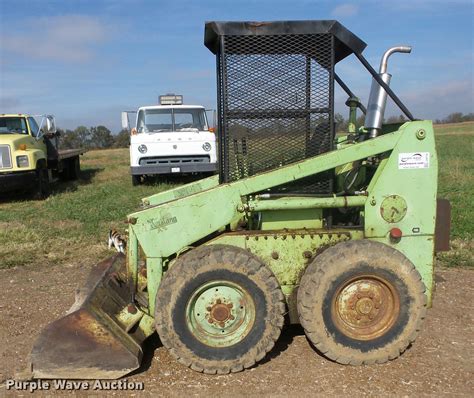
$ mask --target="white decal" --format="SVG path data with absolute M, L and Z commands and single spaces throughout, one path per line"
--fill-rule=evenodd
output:
M 429 168 L 429 164 L 430 154 L 429 152 L 416 152 L 412 153 L 399 153 L 398 162 L 398 169 L 420 169 Z

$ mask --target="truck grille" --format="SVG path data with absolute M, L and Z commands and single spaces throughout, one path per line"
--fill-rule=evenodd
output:
M 12 167 L 10 150 L 10 146 L 8 145 L 0 145 L 0 169 L 8 168 Z
M 158 157 L 149 157 L 141 158 L 139 162 L 140 166 L 155 165 L 187 164 L 194 163 L 210 163 L 210 157 L 207 155 L 202 155 L 200 156 L 180 156 Z

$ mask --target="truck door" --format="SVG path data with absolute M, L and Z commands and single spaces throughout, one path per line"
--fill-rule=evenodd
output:
M 46 143 L 43 134 L 39 129 L 39 127 L 36 121 L 33 117 L 27 117 L 30 134 L 33 139 L 32 140 L 32 144 L 36 150 L 37 149 L 38 149 L 47 154 L 48 159 L 50 158 L 49 153 L 50 151 L 47 144 Z

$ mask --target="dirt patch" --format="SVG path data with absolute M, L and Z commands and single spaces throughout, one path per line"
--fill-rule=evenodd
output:
M 257 366 L 242 373 L 224 376 L 209 376 L 197 373 L 184 367 L 175 361 L 160 344 L 158 337 L 152 337 L 145 345 L 146 353 L 141 370 L 125 379 L 129 381 L 144 382 L 145 394 L 172 396 L 193 395 L 258 396 L 361 395 L 379 396 L 384 395 L 410 396 L 447 394 L 470 396 L 474 395 L 474 310 L 474 270 L 460 269 L 438 269 L 436 273 L 437 285 L 433 308 L 429 310 L 423 329 L 414 345 L 398 359 L 383 365 L 355 367 L 342 366 L 327 360 L 313 350 L 299 327 L 289 327 L 285 329 L 277 345 L 267 358 Z M 90 269 L 88 265 L 47 267 L 23 267 L 0 271 L 0 335 L 1 341 L 0 396 L 30 395 L 26 392 L 6 391 L 5 380 L 14 377 L 15 371 L 25 368 L 27 356 L 38 333 L 47 323 L 64 314 L 74 300 L 74 292 L 77 285 L 83 283 Z M 64 395 L 64 391 L 48 391 L 47 395 Z M 93 391 L 79 391 L 78 395 L 90 395 Z M 121 393 L 125 396 L 132 395 L 129 391 Z M 116 390 L 113 395 L 122 395 Z

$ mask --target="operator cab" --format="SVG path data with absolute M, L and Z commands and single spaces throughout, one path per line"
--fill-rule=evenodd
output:
M 138 113 L 137 122 L 137 133 L 172 133 L 189 132 L 198 133 L 202 131 L 209 131 L 205 111 L 203 107 L 160 106 L 141 108 Z

